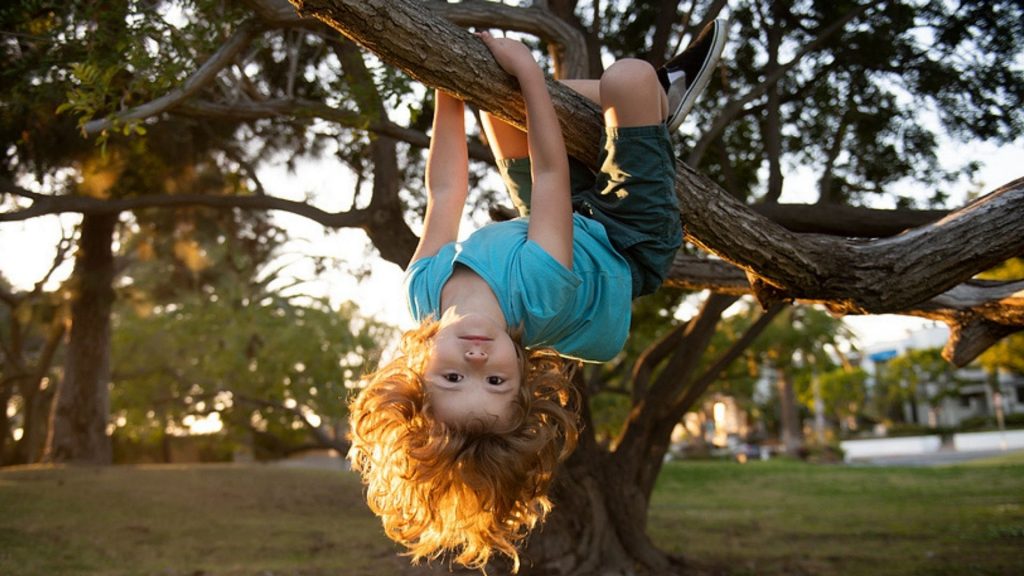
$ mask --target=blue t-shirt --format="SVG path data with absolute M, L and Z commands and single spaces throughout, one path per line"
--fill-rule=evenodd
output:
M 574 213 L 573 220 L 573 271 L 568 270 L 535 243 L 527 239 L 528 219 L 522 218 L 486 225 L 461 242 L 445 244 L 434 256 L 418 259 L 408 268 L 405 281 L 410 312 L 418 322 L 428 317 L 440 317 L 440 293 L 457 263 L 466 266 L 482 278 L 494 292 L 509 327 L 523 327 L 523 344 L 527 347 L 551 347 L 563 356 L 602 363 L 611 359 L 622 349 L 628 334 L 631 312 L 632 280 L 629 266 L 610 244 L 603 226 L 595 221 Z

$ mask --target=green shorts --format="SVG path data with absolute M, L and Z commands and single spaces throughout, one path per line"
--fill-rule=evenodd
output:
M 655 292 L 662 283 L 682 241 L 682 230 L 677 198 L 675 194 L 675 166 L 667 127 L 663 124 L 637 127 L 608 127 L 602 139 L 599 163 L 602 169 L 596 174 L 580 162 L 569 157 L 573 209 L 577 212 L 602 223 L 614 248 L 627 260 L 632 272 L 634 298 Z M 529 158 L 501 159 L 498 166 L 514 204 L 522 217 L 529 214 L 532 184 Z

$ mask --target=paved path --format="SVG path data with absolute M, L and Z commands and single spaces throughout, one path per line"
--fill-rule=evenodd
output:
M 926 454 L 920 454 L 900 456 L 888 456 L 858 459 L 849 463 L 850 466 L 936 466 L 947 465 L 1016 453 L 1024 452 L 1024 450 L 1010 450 L 954 451 L 950 450 Z

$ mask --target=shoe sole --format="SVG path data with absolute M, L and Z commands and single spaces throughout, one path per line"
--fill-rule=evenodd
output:
M 695 81 L 687 90 L 676 109 L 668 118 L 668 129 L 670 134 L 677 130 L 696 102 L 710 81 L 712 74 L 718 63 L 725 44 L 727 22 L 721 22 L 715 28 L 710 55 L 704 62 L 696 77 Z

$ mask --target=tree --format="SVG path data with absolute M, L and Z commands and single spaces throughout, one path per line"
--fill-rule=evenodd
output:
M 745 3 L 738 5 L 739 53 L 728 77 L 742 80 L 711 92 L 721 105 L 707 106 L 706 127 L 688 155 L 725 188 L 680 162 L 677 183 L 688 240 L 722 259 L 698 258 L 693 250 L 680 253 L 669 284 L 677 288 L 714 290 L 687 319 L 660 333 L 642 353 L 622 361 L 623 379 L 606 383 L 629 392 L 631 409 L 605 448 L 587 435 L 561 475 L 555 499 L 561 504 L 543 531 L 534 535 L 528 553 L 537 570 L 576 574 L 677 571 L 678 563 L 657 549 L 644 534 L 646 507 L 675 423 L 733 359 L 737 358 L 790 299 L 823 303 L 836 313 L 901 312 L 942 319 L 954 328 L 948 357 L 961 364 L 1022 325 L 1019 282 L 977 283 L 972 275 L 1021 252 L 1024 182 L 1018 180 L 932 224 L 944 211 L 880 211 L 848 206 L 801 207 L 743 203 L 758 186 L 758 167 L 767 163 L 772 180 L 765 190 L 778 190 L 778 170 L 811 145 L 828 151 L 820 169 L 822 197 L 854 201 L 868 188 L 884 190 L 890 181 L 879 168 L 907 149 L 919 168 L 928 171 L 928 138 L 915 127 L 898 128 L 906 113 L 884 115 L 878 111 L 889 100 L 880 90 L 901 71 L 920 85 L 902 85 L 968 126 L 980 118 L 992 134 L 1017 134 L 1020 123 L 1020 74 L 993 61 L 1012 61 L 1020 45 L 1019 10 L 1012 2 L 968 2 L 962 14 L 950 14 L 942 1 L 918 7 L 902 3 Z M 726 2 L 695 3 L 686 13 L 675 3 L 644 4 L 633 22 L 611 6 L 600 14 L 577 12 L 575 2 L 559 0 L 525 9 L 473 0 L 454 4 L 339 0 L 298 3 L 301 13 L 314 16 L 371 50 L 386 66 L 356 52 L 325 25 L 273 0 L 250 0 L 251 15 L 213 19 L 230 31 L 207 59 L 177 76 L 179 88 L 121 105 L 114 98 L 84 124 L 87 134 L 145 119 L 147 130 L 181 117 L 251 122 L 256 138 L 274 142 L 274 131 L 294 119 L 320 117 L 344 128 L 365 128 L 375 136 L 360 155 L 346 155 L 371 200 L 332 214 L 309 204 L 263 194 L 249 196 L 190 194 L 104 199 L 34 193 L 7 178 L 0 187 L 19 199 L 0 221 L 68 211 L 101 215 L 146 207 L 191 205 L 290 210 L 328 226 L 362 227 L 386 259 L 404 264 L 415 240 L 405 221 L 400 191 L 415 197 L 415 161 L 398 162 L 427 140 L 422 128 L 430 106 L 414 90 L 403 98 L 401 69 L 430 87 L 439 87 L 521 125 L 523 116 L 516 89 L 472 36 L 454 25 L 505 25 L 538 35 L 563 77 L 600 70 L 602 46 L 658 58 L 672 51 L 668 46 L 722 10 Z M 593 106 L 557 85 L 551 86 L 571 151 L 591 163 L 601 119 Z M 742 294 L 754 292 L 766 311 L 717 356 L 703 358 L 722 313 Z M 939 40 L 933 54 L 912 43 L 918 12 Z M 1000 79 L 978 87 L 976 102 L 964 101 L 962 78 Z M 944 56 L 965 45 L 986 56 L 976 65 Z M 396 100 L 412 113 L 407 127 L 388 118 Z M 335 106 L 315 87 L 322 82 L 344 96 Z M 338 69 L 323 54 L 335 55 L 344 73 L 320 78 L 320 69 Z M 880 46 L 896 47 L 887 57 L 868 58 Z M 912 226 L 923 226 L 902 236 L 869 240 L 851 239 L 886 237 Z M 265 29 L 271 50 L 255 43 Z M 837 116 L 831 109 L 853 101 Z M 359 60 L 372 72 L 362 76 Z M 975 38 L 999 38 L 983 45 Z
M 48 419 L 57 375 L 58 353 L 66 332 L 69 313 L 67 303 L 60 292 L 52 293 L 44 291 L 43 287 L 55 270 L 64 260 L 71 244 L 70 238 L 63 237 L 58 248 L 52 265 L 31 291 L 21 293 L 11 290 L 4 279 L 0 276 L 0 301 L 5 305 L 0 316 L 3 321 L 0 338 L 0 404 L 15 407 L 10 417 L 6 408 L 0 416 L 0 464 L 21 464 L 39 461 L 42 455 L 48 430 Z M 14 431 L 20 429 L 20 438 L 15 439 Z M 13 442 L 8 451 L 7 442 Z
M 938 412 L 944 397 L 957 394 L 957 381 L 949 364 L 943 360 L 939 349 L 919 349 L 907 351 L 903 354 L 886 362 L 877 386 L 884 396 L 891 404 L 889 413 L 898 413 L 901 421 L 904 407 L 909 408 L 911 421 L 915 424 L 927 423 L 931 427 L 938 426 Z M 925 423 L 925 416 L 918 413 L 918 406 L 922 401 L 928 406 L 930 413 Z
M 1019 209 L 1024 183 L 1020 181 L 931 227 L 926 247 L 921 234 L 871 242 L 794 235 L 757 216 L 681 163 L 677 179 L 688 240 L 743 268 L 760 299 L 765 302 L 795 298 L 828 302 L 832 311 L 896 311 L 914 305 L 952 289 L 986 267 L 1021 252 L 1022 244 L 1016 240 L 1003 247 L 992 246 L 988 235 L 981 246 L 962 242 L 967 220 L 997 234 L 1005 225 L 1019 234 L 1021 223 L 1008 212 Z M 552 518 L 541 537 L 531 540 L 528 553 L 537 565 L 551 570 L 558 558 L 564 573 L 591 573 L 600 567 L 610 573 L 638 563 L 655 573 L 671 570 L 670 563 L 638 529 L 643 526 L 647 501 L 672 426 L 679 416 L 678 410 L 703 379 L 693 374 L 699 352 L 674 355 L 636 403 L 612 454 L 585 438 L 563 473 L 556 495 L 563 511 Z M 426 84 L 448 90 L 478 106 L 522 125 L 522 107 L 510 83 L 492 80 L 504 77 L 466 33 L 435 18 L 420 6 L 338 1 L 334 2 L 295 2 L 301 13 L 316 16 Z M 570 153 L 593 163 L 593 152 L 585 143 L 596 141 L 598 126 L 595 110 L 568 92 L 553 87 Z M 682 329 L 672 331 L 676 344 L 703 351 L 709 339 L 710 328 L 734 298 L 712 295 L 705 303 L 703 311 Z M 980 211 L 1003 212 L 999 223 L 971 218 L 967 213 Z M 936 256 L 957 261 L 958 271 L 922 262 Z M 881 269 L 896 265 L 886 254 L 897 257 L 906 276 L 895 276 Z M 432 53 L 429 63 L 418 55 Z M 985 260 L 974 263 L 964 256 Z M 400 37 L 409 41 L 387 42 Z
M 776 398 L 779 403 L 780 435 L 787 455 L 799 456 L 804 448 L 802 417 L 800 411 L 801 405 L 814 411 L 816 401 L 823 401 L 820 378 L 825 374 L 832 371 L 840 361 L 840 341 L 850 342 L 852 338 L 850 331 L 844 328 L 840 321 L 823 311 L 812 307 L 790 307 L 776 318 L 750 350 L 759 360 L 758 365 L 770 365 L 775 378 Z
M 275 292 L 233 295 L 221 290 L 217 298 L 203 297 L 180 300 L 178 304 L 156 308 L 144 316 L 124 309 L 116 321 L 114 406 L 120 425 L 117 433 L 133 438 L 159 438 L 166 447 L 168 429 L 186 433 L 190 422 L 213 415 L 223 423 L 225 436 L 236 445 L 252 446 L 260 454 L 279 457 L 304 448 L 321 447 L 347 452 L 347 442 L 341 434 L 347 394 L 360 375 L 373 367 L 380 352 L 380 343 L 389 341 L 389 328 L 369 319 L 360 318 L 351 302 L 335 309 L 323 301 L 302 302 Z

